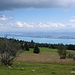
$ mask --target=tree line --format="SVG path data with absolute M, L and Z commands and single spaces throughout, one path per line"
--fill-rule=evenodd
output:
M 37 43 L 32 40 L 31 41 L 31 42 L 21 40 L 17 40 L 12 38 L 8 38 L 10 39 L 7 39 L 7 41 L 12 42 L 14 44 L 15 43 L 16 44 L 16 48 L 21 49 L 23 49 L 25 46 L 25 49 L 28 45 L 29 48 L 34 48 L 34 47 L 36 44 L 40 47 L 46 47 L 54 49 L 58 49 L 58 48 L 61 44 L 66 47 L 67 50 L 75 50 L 75 45 L 73 44 L 67 44 L 65 45 L 61 43 L 59 44 L 54 44 L 42 43 Z M 5 41 L 4 42 L 5 38 L 0 38 L 0 44 L 0 48 L 4 46 L 2 46 L 1 47 L 2 43 L 6 42 Z

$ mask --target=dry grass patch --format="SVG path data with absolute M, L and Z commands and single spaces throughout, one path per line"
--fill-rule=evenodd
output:
M 54 52 L 53 53 L 51 52 L 42 52 L 38 54 L 37 54 L 26 52 L 23 53 L 18 56 L 20 57 L 17 57 L 16 61 L 21 62 L 39 62 L 48 63 L 52 63 L 65 64 L 75 64 L 75 60 L 74 62 L 73 59 L 60 59 L 58 53 Z

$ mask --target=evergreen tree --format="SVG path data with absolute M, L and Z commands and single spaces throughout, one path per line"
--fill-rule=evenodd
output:
M 31 39 L 30 46 L 28 47 L 33 48 L 34 48 L 34 46 L 35 42 L 32 40 Z
M 37 43 L 34 48 L 33 54 L 34 53 L 38 53 L 36 54 L 40 53 L 40 49 L 38 48 Z
M 27 41 L 25 44 L 25 50 L 28 51 L 29 51 L 29 47 Z

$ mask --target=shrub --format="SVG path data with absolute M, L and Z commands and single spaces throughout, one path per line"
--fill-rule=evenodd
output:
M 58 52 L 60 57 L 60 59 L 65 59 L 66 58 L 66 54 L 67 54 L 65 46 L 62 44 L 60 44 L 58 48 Z
M 67 55 L 67 58 L 73 58 L 73 54 L 69 52 Z

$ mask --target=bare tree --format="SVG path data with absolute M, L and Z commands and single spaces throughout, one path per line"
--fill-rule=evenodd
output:
M 9 41 L 5 36 L 4 40 L 2 40 L 0 47 L 0 57 L 2 65 L 9 66 L 11 66 L 14 59 L 14 57 L 15 59 L 18 51 L 17 48 L 17 44 L 15 42 L 11 41 Z

